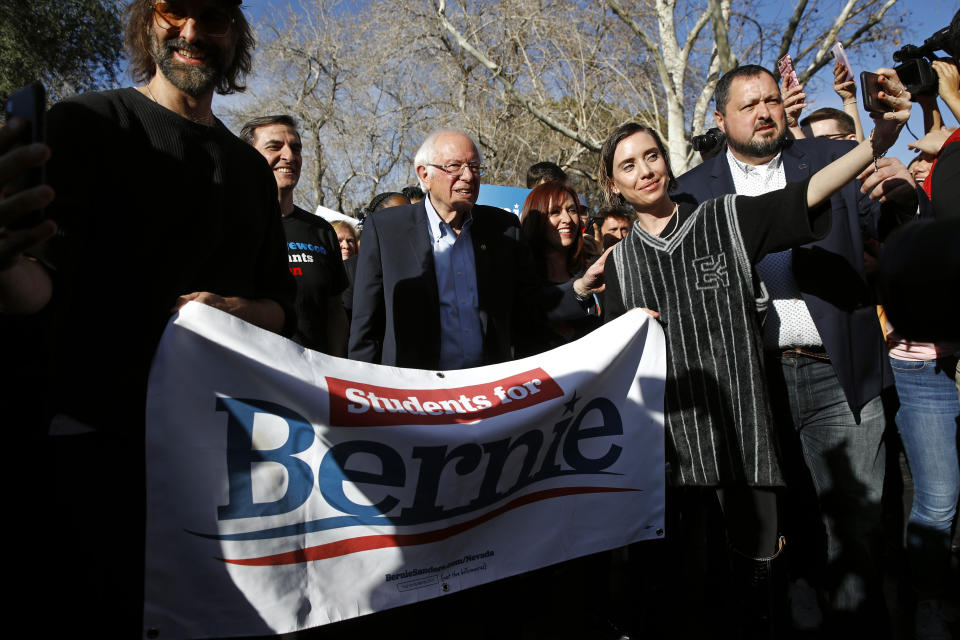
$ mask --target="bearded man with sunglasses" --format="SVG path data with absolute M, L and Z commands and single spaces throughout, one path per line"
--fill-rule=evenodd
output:
M 124 33 L 133 78 L 146 83 L 138 87 L 81 95 L 54 106 L 48 117 L 50 156 L 46 175 L 55 195 L 47 211 L 49 220 L 28 231 L 34 246 L 0 250 L 0 301 L 18 301 L 1 309 L 6 313 L 42 311 L 50 319 L 46 418 L 43 425 L 46 472 L 37 475 L 45 516 L 30 524 L 42 532 L 30 544 L 50 551 L 41 555 L 47 589 L 58 597 L 43 598 L 53 614 L 44 622 L 72 634 L 90 631 L 101 637 L 151 637 L 142 626 L 143 548 L 145 503 L 143 426 L 147 378 L 153 353 L 171 313 L 190 300 L 202 301 L 276 333 L 292 330 L 294 283 L 288 270 L 274 177 L 260 154 L 228 131 L 211 111 L 212 94 L 238 92 L 251 66 L 252 34 L 236 0 L 136 0 L 128 6 Z M 56 549 L 69 550 L 68 562 Z

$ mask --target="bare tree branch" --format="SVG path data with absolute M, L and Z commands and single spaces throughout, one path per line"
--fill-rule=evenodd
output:
M 510 83 L 505 77 L 499 66 L 494 63 L 483 53 L 471 45 L 463 35 L 450 23 L 445 14 L 446 0 L 440 0 L 437 11 L 437 16 L 441 24 L 454 38 L 459 46 L 470 54 L 483 66 L 490 71 L 506 92 L 517 102 L 522 105 L 547 126 L 594 151 L 599 151 L 600 145 L 597 141 L 584 138 L 576 132 L 560 123 L 537 107 Z
M 724 73 L 734 68 L 737 64 L 736 57 L 732 51 L 728 36 L 729 24 L 729 1 L 715 0 L 708 0 L 708 10 L 704 15 L 709 15 L 712 23 L 714 39 L 720 71 Z M 693 39 L 688 39 L 689 44 Z

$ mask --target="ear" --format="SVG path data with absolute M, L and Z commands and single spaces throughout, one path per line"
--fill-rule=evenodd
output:
M 609 181 L 608 179 L 608 185 L 611 191 L 616 194 L 620 196 L 620 192 L 615 183 L 611 178 Z
M 422 182 L 426 181 L 428 174 L 428 167 L 421 165 L 417 165 L 415 168 L 417 176 Z
M 724 121 L 723 116 L 718 110 L 714 110 L 714 115 L 717 126 L 724 134 L 726 134 Z

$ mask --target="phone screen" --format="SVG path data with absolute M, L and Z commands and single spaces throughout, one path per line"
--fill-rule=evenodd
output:
M 27 125 L 12 145 L 10 150 L 37 142 L 45 142 L 45 90 L 42 84 L 37 82 L 18 90 L 9 96 L 5 104 L 5 121 L 9 122 L 14 117 L 27 121 Z M 27 170 L 14 179 L 6 183 L 4 191 L 9 194 L 43 184 L 45 179 L 43 165 Z M 40 223 L 43 219 L 43 211 L 39 210 L 21 217 L 15 222 L 9 225 L 10 229 L 27 228 Z

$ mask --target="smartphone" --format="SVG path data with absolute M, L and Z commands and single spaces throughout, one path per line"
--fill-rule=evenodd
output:
M 841 42 L 837 40 L 831 49 L 835 59 L 845 65 L 846 69 L 846 74 L 843 79 L 844 82 L 852 81 L 854 78 L 851 65 Z
M 44 87 L 39 81 L 18 90 L 9 96 L 5 105 L 5 122 L 9 122 L 11 118 L 16 117 L 26 121 L 27 125 L 11 146 L 10 150 L 38 142 L 45 142 L 45 115 L 46 93 Z M 43 184 L 45 179 L 44 166 L 42 165 L 27 170 L 5 185 L 4 191 L 9 194 Z M 39 224 L 44 218 L 43 210 L 37 210 L 20 217 L 17 221 L 9 225 L 10 229 L 28 228 Z
M 884 113 L 893 109 L 880 102 L 878 95 L 880 90 L 879 75 L 871 72 L 863 71 L 860 75 L 860 81 L 864 107 L 868 112 L 877 113 Z
M 782 78 L 786 80 L 786 89 L 791 89 L 800 85 L 798 77 L 794 69 L 790 54 L 785 54 L 777 63 L 778 69 Z

